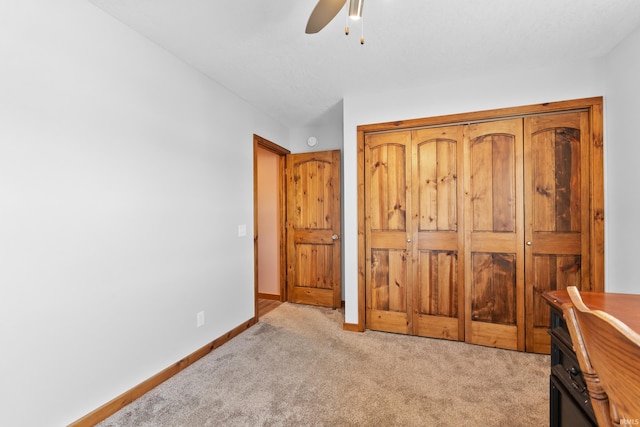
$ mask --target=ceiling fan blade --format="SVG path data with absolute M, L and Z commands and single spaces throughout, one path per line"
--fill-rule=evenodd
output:
M 309 18 L 306 28 L 305 33 L 312 34 L 319 32 L 323 28 L 335 17 L 345 4 L 347 0 L 319 0 Z

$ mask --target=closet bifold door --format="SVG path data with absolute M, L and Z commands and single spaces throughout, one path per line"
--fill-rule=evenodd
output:
M 525 233 L 526 269 L 525 273 L 526 305 L 526 348 L 527 352 L 550 353 L 550 340 L 547 330 L 550 323 L 550 307 L 540 298 L 543 293 L 572 286 L 590 290 L 590 209 L 589 114 L 584 111 L 525 117 Z
M 413 281 L 414 335 L 457 340 L 464 340 L 464 264 L 462 214 L 459 208 L 462 204 L 463 197 L 461 176 L 463 155 L 463 126 L 418 129 L 412 132 L 412 167 L 413 171 L 412 194 L 412 212 L 413 248 L 412 253 Z
M 465 340 L 471 343 L 521 351 L 525 350 L 524 281 L 523 171 L 523 119 L 512 119 L 467 125 L 465 132 L 464 186 L 465 190 L 464 213 L 465 221 Z
M 377 330 L 407 334 L 412 334 L 412 298 L 411 255 L 414 237 L 411 228 L 411 131 L 371 134 L 365 137 L 365 228 L 366 308 L 365 312 L 367 328 Z

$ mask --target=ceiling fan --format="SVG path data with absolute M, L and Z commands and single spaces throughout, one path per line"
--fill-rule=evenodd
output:
M 349 17 L 353 19 L 358 19 L 362 17 L 362 11 L 364 0 L 323 0 L 319 0 L 311 14 L 307 23 L 305 33 L 310 34 L 316 33 L 323 29 L 339 12 L 343 7 L 349 1 Z M 348 24 L 345 28 L 345 34 L 349 34 Z M 364 37 L 361 37 L 361 44 L 364 44 Z

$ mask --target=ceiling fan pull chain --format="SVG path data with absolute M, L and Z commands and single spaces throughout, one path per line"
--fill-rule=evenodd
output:
M 360 41 L 361 45 L 363 45 L 365 41 L 364 36 L 364 20 L 365 19 L 361 18 L 361 36 Z
M 346 19 L 345 26 L 345 35 L 347 35 L 348 36 L 350 31 L 349 28 L 349 10 L 347 9 Z

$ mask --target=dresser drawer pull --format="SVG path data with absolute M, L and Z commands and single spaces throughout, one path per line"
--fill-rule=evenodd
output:
M 578 385 L 578 384 L 572 381 L 572 385 L 574 389 L 578 391 L 579 393 L 583 394 L 587 391 L 586 387 Z

